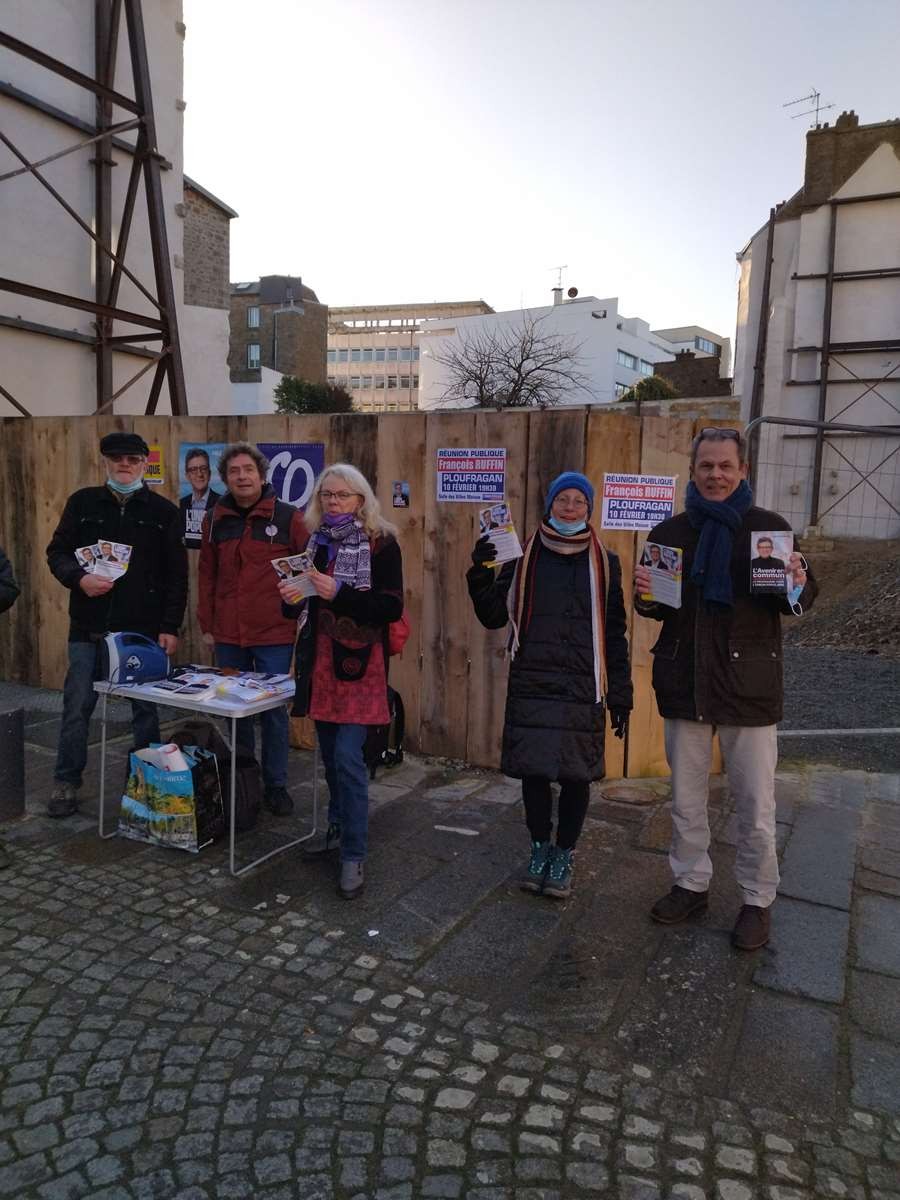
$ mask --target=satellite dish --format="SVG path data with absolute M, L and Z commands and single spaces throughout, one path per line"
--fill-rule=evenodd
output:
M 578 288 L 573 286 L 567 290 L 567 296 L 571 299 L 575 299 L 578 295 Z

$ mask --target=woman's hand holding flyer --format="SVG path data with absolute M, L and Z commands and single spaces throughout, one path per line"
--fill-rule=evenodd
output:
M 487 536 L 496 550 L 496 557 L 485 565 L 491 567 L 522 557 L 523 552 L 512 521 L 508 504 L 500 503 L 480 511 L 480 528 L 482 536 Z
M 301 600 L 319 594 L 313 579 L 315 573 L 312 556 L 306 550 L 301 554 L 270 560 L 278 578 L 278 589 L 283 599 L 290 604 L 297 603 Z

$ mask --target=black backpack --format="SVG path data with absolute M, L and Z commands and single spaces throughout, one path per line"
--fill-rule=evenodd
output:
M 398 692 L 388 685 L 387 691 L 390 719 L 388 723 L 370 727 L 364 747 L 364 757 L 371 779 L 375 778 L 376 771 L 379 766 L 390 767 L 403 762 L 403 742 L 405 734 L 405 714 L 402 700 Z

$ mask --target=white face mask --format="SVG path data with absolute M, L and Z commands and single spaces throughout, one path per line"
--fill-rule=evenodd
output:
M 587 526 L 587 522 L 583 519 L 571 522 L 565 522 L 556 517 L 551 515 L 548 523 L 559 533 L 563 535 L 572 535 L 583 531 Z

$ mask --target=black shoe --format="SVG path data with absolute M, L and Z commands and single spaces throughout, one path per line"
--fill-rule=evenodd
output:
M 315 858 L 336 852 L 339 848 L 340 840 L 340 825 L 332 822 L 328 824 L 327 829 L 319 832 L 308 842 L 304 844 L 302 852 L 304 857 Z
M 293 800 L 285 787 L 274 787 L 265 789 L 264 796 L 264 804 L 275 816 L 285 816 L 293 814 L 294 804 Z
M 696 892 L 674 885 L 668 893 L 654 904 L 650 912 L 652 919 L 663 924 L 673 924 L 683 921 L 692 915 L 706 910 L 708 906 L 708 892 Z
M 362 894 L 364 887 L 364 864 L 360 862 L 341 862 L 338 892 L 341 897 L 346 900 L 354 899 Z
M 78 809 L 77 791 L 73 784 L 56 781 L 47 805 L 46 816 L 53 818 L 66 818 L 77 813 Z
M 759 949 L 768 942 L 770 934 L 770 908 L 746 904 L 741 908 L 731 936 L 731 945 L 738 949 L 748 951 Z

